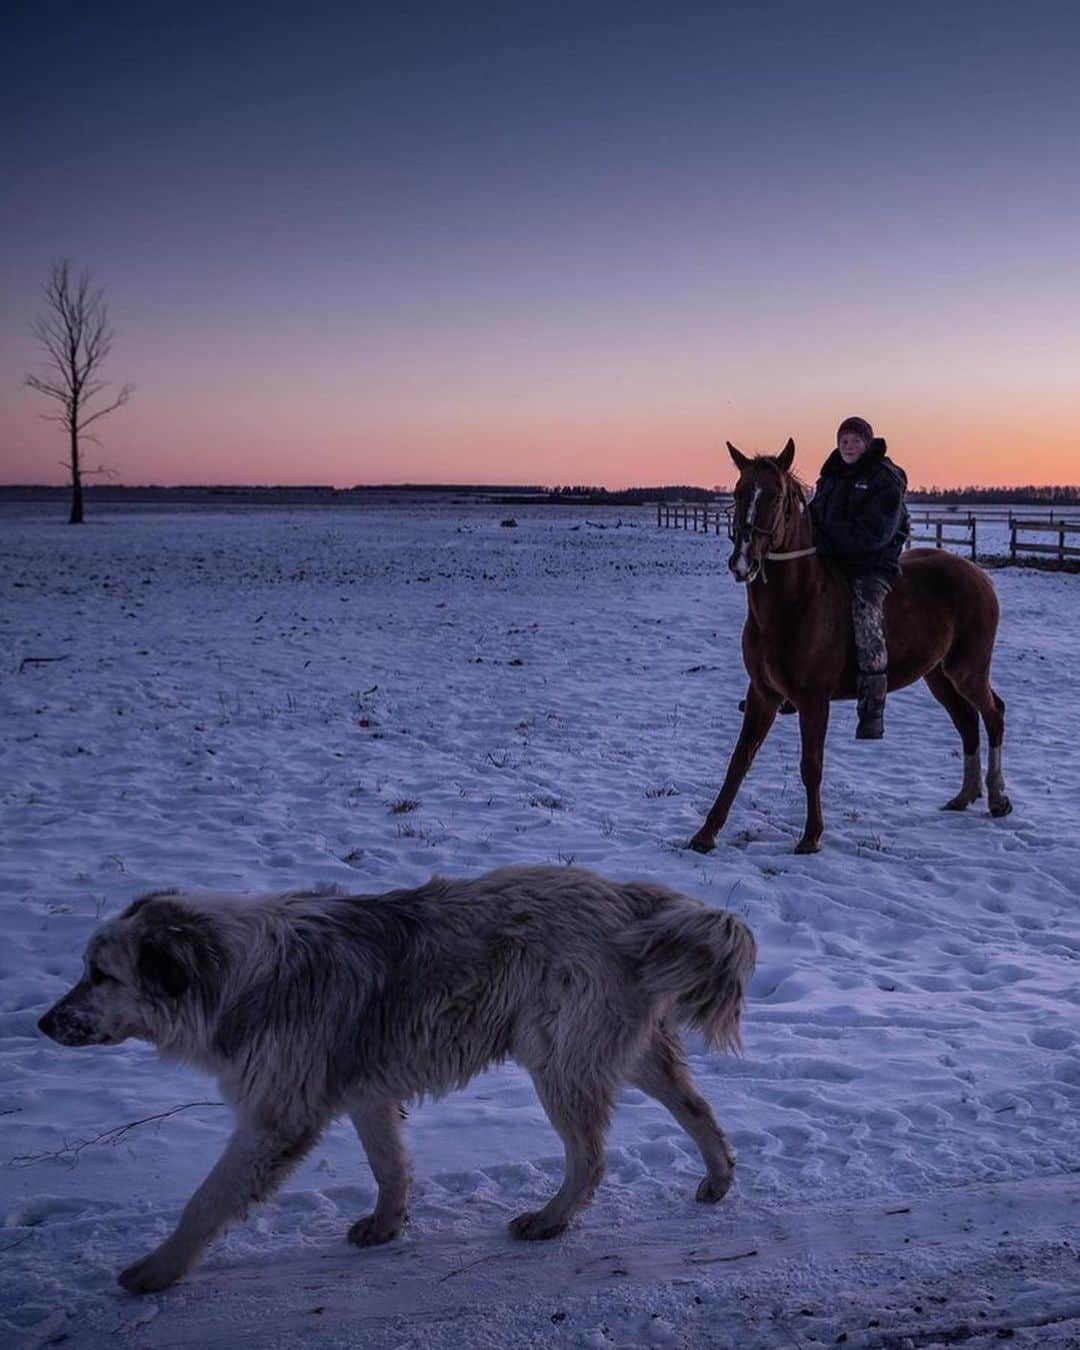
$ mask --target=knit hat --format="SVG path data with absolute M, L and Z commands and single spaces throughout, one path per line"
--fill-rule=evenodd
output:
M 874 437 L 873 429 L 869 422 L 862 418 L 855 416 L 844 418 L 838 429 L 837 436 L 838 441 L 846 433 L 854 433 L 865 439 L 868 444 Z

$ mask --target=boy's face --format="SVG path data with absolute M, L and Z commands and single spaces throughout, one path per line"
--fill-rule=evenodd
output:
M 857 462 L 868 448 L 869 442 L 857 433 L 848 431 L 839 438 L 838 447 L 841 457 L 846 465 L 851 465 Z

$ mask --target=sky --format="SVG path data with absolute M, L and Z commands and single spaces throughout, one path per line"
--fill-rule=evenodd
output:
M 101 422 L 84 458 L 129 484 L 479 482 L 626 484 L 731 482 L 724 442 L 774 453 L 793 435 L 802 474 L 812 480 L 845 415 L 867 417 L 916 485 L 1080 483 L 1080 6 L 1069 3 L 711 3 L 441 4 L 79 5 L 21 4 L 5 38 L 0 269 L 0 482 L 64 482 L 64 439 L 23 377 L 38 368 L 31 328 L 51 261 L 66 256 L 105 289 L 116 338 L 105 376 L 137 386 L 131 402 Z

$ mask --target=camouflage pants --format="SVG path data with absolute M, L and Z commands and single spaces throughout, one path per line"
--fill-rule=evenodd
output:
M 858 669 L 861 674 L 879 674 L 886 672 L 888 661 L 884 633 L 883 605 L 891 587 L 888 581 L 877 575 L 855 577 L 852 587 L 852 612 Z

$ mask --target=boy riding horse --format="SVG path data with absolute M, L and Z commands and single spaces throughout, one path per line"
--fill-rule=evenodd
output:
M 907 479 L 903 470 L 886 458 L 886 441 L 874 437 L 872 426 L 860 417 L 848 417 L 838 426 L 837 446 L 824 463 L 810 507 L 817 554 L 832 561 L 852 582 L 852 612 L 858 671 L 857 689 L 857 739 L 880 739 L 883 735 L 888 662 L 884 634 L 884 601 L 900 573 L 899 558 L 909 529 L 905 499 Z

